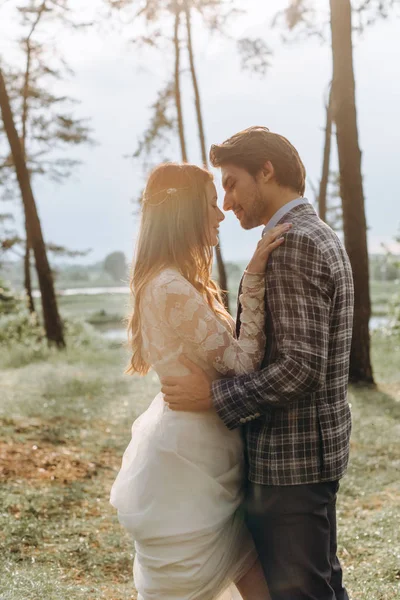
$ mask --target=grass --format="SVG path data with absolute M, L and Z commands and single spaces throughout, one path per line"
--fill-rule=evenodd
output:
M 47 359 L 18 368 L 9 368 L 2 371 L 3 393 L 0 410 L 1 435 L 0 454 L 1 458 L 0 525 L 0 552 L 5 559 L 0 566 L 0 597 L 5 600 L 96 599 L 123 600 L 132 598 L 131 570 L 132 543 L 124 534 L 108 501 L 109 492 L 124 447 L 128 441 L 131 423 L 156 391 L 152 376 L 142 381 L 121 375 L 127 358 L 124 351 L 110 348 L 67 352 L 65 356 L 50 353 Z
M 5 600 L 130 600 L 134 598 L 131 578 L 132 560 L 132 542 L 119 525 L 114 511 L 108 502 L 109 491 L 119 465 L 122 453 L 129 440 L 131 423 L 146 406 L 157 391 L 157 380 L 153 373 L 143 379 L 129 378 L 121 374 L 128 358 L 124 350 L 99 344 L 94 348 L 73 348 L 62 354 L 51 352 L 40 356 L 32 363 L 20 348 L 12 350 L 0 359 L 2 390 L 0 410 L 0 552 L 3 558 L 0 567 L 0 599 Z M 350 390 L 354 426 L 353 430 L 351 463 L 348 474 L 343 480 L 338 507 L 340 554 L 352 600 L 391 600 L 399 597 L 400 534 L 398 525 L 400 517 L 400 491 L 399 482 L 400 450 L 398 442 L 400 430 L 400 342 L 376 335 L 374 339 L 373 356 L 378 389 L 354 388 Z
M 353 427 L 350 468 L 342 483 L 338 509 L 338 518 L 340 553 L 345 571 L 346 583 L 351 592 L 353 600 L 393 600 L 400 597 L 400 499 L 399 469 L 400 465 L 400 373 L 398 367 L 400 363 L 400 341 L 394 342 L 376 338 L 374 346 L 374 362 L 378 388 L 367 390 L 354 387 L 350 389 L 350 401 L 352 405 Z
M 389 282 L 371 281 L 370 284 L 370 289 L 372 310 L 373 316 L 386 316 L 389 309 L 389 305 L 394 296 L 400 292 L 400 282 L 393 281 Z

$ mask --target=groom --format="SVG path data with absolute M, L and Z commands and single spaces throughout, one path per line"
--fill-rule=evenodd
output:
M 261 370 L 251 374 L 211 382 L 201 369 L 184 359 L 191 372 L 187 377 L 162 379 L 165 400 L 173 410 L 200 411 L 213 407 L 230 430 L 243 425 L 248 465 L 248 485 L 246 503 L 247 522 L 254 539 L 273 600 L 349 600 L 342 582 L 342 570 L 337 556 L 336 523 L 336 493 L 348 462 L 351 419 L 347 396 L 349 356 L 352 333 L 353 299 L 352 273 L 347 255 L 337 236 L 320 219 L 304 197 L 305 169 L 296 149 L 283 137 L 263 127 L 252 127 L 211 148 L 211 163 L 222 170 L 222 182 L 225 192 L 224 209 L 233 211 L 245 230 L 264 225 L 264 232 L 279 223 L 289 222 L 293 224 L 284 242 L 270 257 L 266 274 L 266 348 Z M 239 304 L 237 327 L 240 332 L 240 308 Z

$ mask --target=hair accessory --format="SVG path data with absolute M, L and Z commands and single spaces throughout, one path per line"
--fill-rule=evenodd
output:
M 166 193 L 165 197 L 159 202 L 155 204 L 151 203 L 150 205 L 155 207 L 160 205 L 162 204 L 172 196 L 176 194 L 178 191 L 182 190 L 189 189 L 188 187 L 184 187 L 182 188 L 166 188 L 154 193 L 150 196 L 144 195 L 143 198 L 143 202 L 147 202 L 152 198 L 163 193 Z

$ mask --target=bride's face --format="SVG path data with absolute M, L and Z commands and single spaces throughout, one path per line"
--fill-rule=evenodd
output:
M 218 240 L 219 226 L 220 222 L 224 220 L 225 216 L 219 208 L 217 202 L 217 192 L 214 183 L 211 181 L 206 184 L 207 207 L 208 209 L 208 233 L 211 246 L 215 246 L 218 244 Z

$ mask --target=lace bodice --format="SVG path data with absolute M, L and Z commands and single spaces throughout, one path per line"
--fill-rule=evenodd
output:
M 160 375 L 180 375 L 188 373 L 178 359 L 182 353 L 203 368 L 213 377 L 240 375 L 257 370 L 261 363 L 265 348 L 265 323 L 264 300 L 265 291 L 264 274 L 244 274 L 240 301 L 242 306 L 240 338 L 236 339 L 233 319 L 226 321 L 211 310 L 203 296 L 175 269 L 167 268 L 151 280 L 145 289 L 141 306 L 142 312 L 142 332 L 144 357 Z

